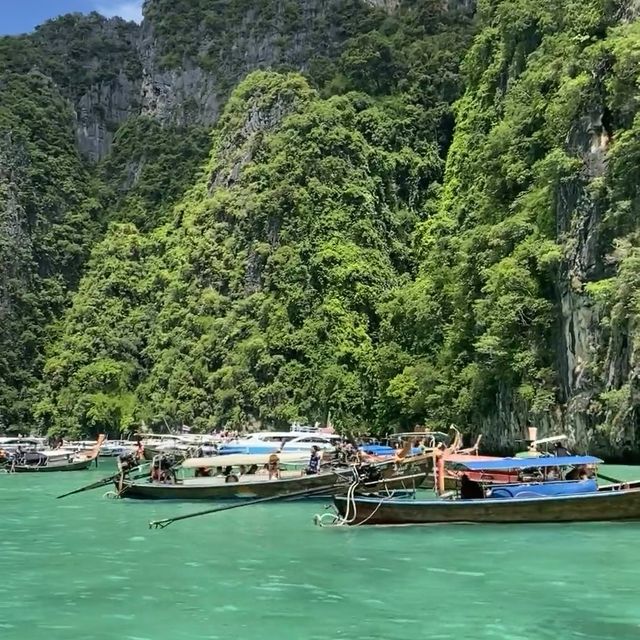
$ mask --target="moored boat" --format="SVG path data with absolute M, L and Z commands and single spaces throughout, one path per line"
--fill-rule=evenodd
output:
M 310 453 L 314 446 L 326 452 L 332 452 L 337 444 L 341 439 L 340 435 L 316 433 L 304 431 L 270 432 L 256 432 L 240 438 L 222 444 L 219 448 L 220 454 L 269 454 L 278 452 L 289 453 Z
M 129 453 L 133 453 L 137 450 L 137 446 L 135 442 L 126 440 L 106 440 L 101 447 L 99 453 L 99 457 L 119 457 Z
M 24 464 L 16 464 L 8 467 L 8 471 L 12 473 L 52 472 L 63 471 L 72 471 L 85 470 L 89 468 L 93 462 L 93 458 L 89 459 L 74 460 L 69 457 L 64 459 L 60 459 L 55 456 L 50 456 L 49 452 L 39 452 L 39 458 L 29 460 Z
M 210 458 L 196 458 L 187 460 L 178 466 L 179 473 L 191 469 L 206 475 L 194 477 L 177 477 L 172 473 L 165 474 L 165 481 L 157 481 L 152 477 L 137 481 L 118 478 L 115 482 L 119 496 L 127 498 L 173 500 L 227 500 L 269 497 L 325 488 L 321 496 L 330 496 L 353 481 L 355 474 L 354 467 L 326 468 L 315 474 L 308 474 L 299 470 L 288 470 L 284 468 L 305 465 L 307 458 L 299 453 L 278 454 L 277 469 L 270 473 L 267 467 L 273 454 L 237 454 L 223 455 Z M 398 470 L 393 461 L 371 466 L 360 470 L 369 491 L 404 489 L 414 490 L 424 480 L 425 472 L 416 465 L 409 466 L 405 462 Z
M 301 476 L 300 474 L 271 480 L 260 478 L 229 483 L 222 478 L 204 479 L 187 479 L 175 484 L 123 481 L 119 497 L 150 500 L 229 500 L 262 498 L 276 496 L 284 496 L 302 491 L 325 488 L 326 492 L 314 494 L 317 498 L 323 498 L 344 490 L 347 486 L 344 475 L 332 472 L 324 472 L 316 475 Z M 423 473 L 406 476 L 389 477 L 376 481 L 363 483 L 362 488 L 368 492 L 407 490 L 414 490 L 424 478 Z
M 470 470 L 509 470 L 530 471 L 537 468 L 543 475 L 542 480 L 495 486 L 488 489 L 482 488 L 482 494 L 471 498 L 456 496 L 451 499 L 415 500 L 409 501 L 401 500 L 336 496 L 333 502 L 339 515 L 339 524 L 404 525 L 415 524 L 470 523 L 535 523 L 599 521 L 640 519 L 640 482 L 598 486 L 593 478 L 585 477 L 576 480 L 544 481 L 549 469 L 558 470 L 570 466 L 577 470 L 603 462 L 591 456 L 567 456 L 524 459 L 514 458 L 481 462 L 470 462 L 465 466 Z
M 97 457 L 105 436 L 101 435 L 90 451 L 79 452 L 69 449 L 58 449 L 17 453 L 6 465 L 8 473 L 22 473 L 76 471 L 88 469 Z

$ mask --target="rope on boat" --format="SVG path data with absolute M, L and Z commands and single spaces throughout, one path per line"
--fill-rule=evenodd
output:
M 104 494 L 103 493 L 103 498 L 112 499 L 118 499 L 120 498 L 120 494 L 118 492 L 114 491 L 109 491 Z
M 392 499 L 394 495 L 393 490 L 386 488 L 387 495 L 381 497 L 379 503 L 369 516 L 357 524 L 353 524 L 357 517 L 357 504 L 355 498 L 355 492 L 361 481 L 356 479 L 349 487 L 347 491 L 347 508 L 344 516 L 342 518 L 338 513 L 326 512 L 322 514 L 316 514 L 313 519 L 315 524 L 321 527 L 336 527 L 348 525 L 361 526 L 371 519 L 377 512 L 384 502 Z

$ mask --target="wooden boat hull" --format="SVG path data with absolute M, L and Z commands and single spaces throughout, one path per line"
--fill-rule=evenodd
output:
M 353 520 L 348 524 L 397 525 L 457 523 L 535 523 L 607 521 L 640 519 L 640 487 L 630 489 L 612 490 L 603 487 L 596 493 L 567 496 L 516 499 L 448 500 L 416 501 L 410 500 L 388 501 L 366 498 L 355 498 L 350 507 L 345 496 L 334 496 L 334 505 L 343 518 L 348 511 Z
M 330 497 L 337 492 L 344 491 L 347 484 L 341 474 L 329 472 L 320 474 L 275 480 L 266 479 L 249 482 L 214 483 L 206 480 L 172 484 L 124 481 L 120 497 L 150 500 L 205 500 L 209 501 L 265 498 L 311 490 L 326 488 L 326 493 L 314 494 L 315 498 Z M 406 477 L 408 476 L 391 477 L 363 485 L 363 490 L 371 493 L 384 490 L 415 489 L 423 479 L 422 475 Z
M 40 466 L 32 465 L 16 465 L 8 469 L 9 471 L 17 473 L 38 473 L 51 472 L 74 471 L 85 470 L 89 468 L 95 459 L 88 459 L 62 464 L 56 464 Z
M 207 500 L 252 499 L 269 497 L 307 490 L 333 486 L 340 478 L 336 474 L 331 473 L 276 480 L 261 480 L 249 482 L 212 482 L 205 479 L 199 482 L 192 482 L 172 484 L 124 481 L 121 497 L 152 500 Z

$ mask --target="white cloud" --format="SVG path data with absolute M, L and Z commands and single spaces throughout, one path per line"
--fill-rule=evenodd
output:
M 128 21 L 133 21 L 139 23 L 142 21 L 142 8 L 143 0 L 104 0 L 96 7 L 98 12 L 107 17 L 113 17 L 118 16 Z

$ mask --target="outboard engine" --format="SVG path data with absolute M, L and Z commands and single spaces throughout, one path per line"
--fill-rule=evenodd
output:
M 118 463 L 118 469 L 120 473 L 124 474 L 128 473 L 132 469 L 138 466 L 137 457 L 132 453 L 122 453 L 118 458 L 117 465 Z
M 373 482 L 379 482 L 382 478 L 382 474 L 379 468 L 372 465 L 368 464 L 366 465 L 362 465 L 358 471 L 359 477 L 362 482 L 366 483 Z

